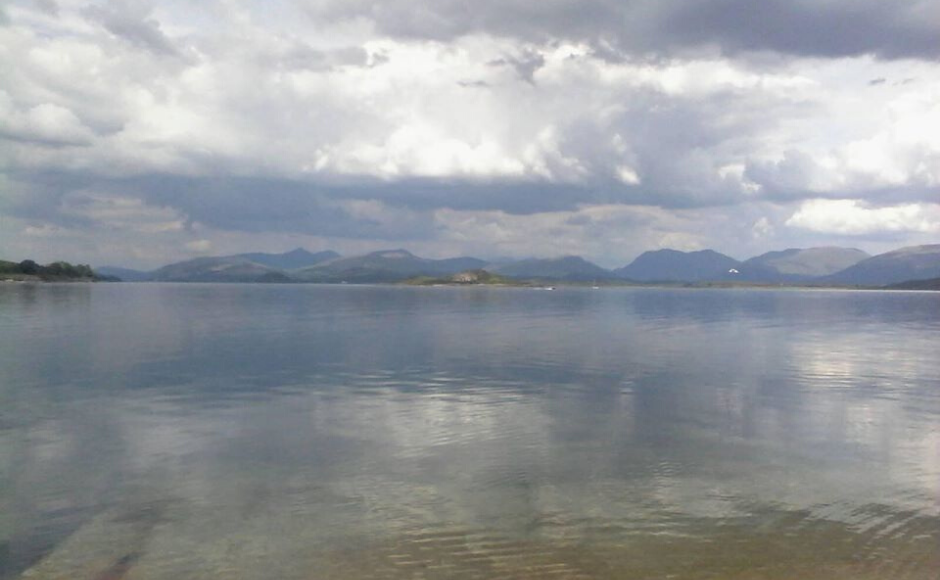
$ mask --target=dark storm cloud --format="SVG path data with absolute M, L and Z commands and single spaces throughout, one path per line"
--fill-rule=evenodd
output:
M 89 194 L 135 198 L 154 208 L 168 208 L 180 213 L 189 223 L 196 222 L 222 230 L 249 232 L 278 232 L 311 234 L 349 238 L 392 240 L 429 238 L 433 232 L 431 221 L 421 210 L 395 214 L 386 219 L 357 215 L 343 202 L 376 198 L 370 189 L 358 190 L 359 195 L 348 195 L 348 190 L 328 189 L 310 183 L 281 179 L 245 177 L 189 177 L 166 174 L 154 174 L 118 179 L 97 177 L 84 173 L 54 171 L 16 175 L 12 187 L 20 194 L 5 210 L 11 216 L 69 227 L 90 228 L 101 225 L 79 211 L 93 199 Z
M 709 0 L 684 3 L 666 21 L 664 28 L 672 42 L 694 44 L 715 43 L 729 53 L 748 50 L 767 50 L 798 55 L 836 57 L 871 53 L 884 58 L 915 57 L 932 58 L 940 55 L 940 21 L 930 14 L 937 8 L 924 1 L 845 0 L 803 1 L 799 0 Z
M 0 198 L 0 210 L 3 214 L 31 221 L 54 224 L 67 227 L 88 228 L 94 225 L 93 221 L 84 216 L 73 215 L 66 211 L 64 199 L 68 192 L 78 190 L 92 185 L 95 181 L 92 176 L 59 171 L 29 172 L 9 171 L 6 175 L 8 179 L 6 183 L 8 199 Z
M 444 208 L 461 211 L 500 211 L 517 215 L 574 210 L 586 204 L 627 203 L 646 205 L 661 204 L 663 193 L 642 187 L 625 187 L 613 181 L 586 186 L 523 181 L 479 182 L 448 179 L 408 179 L 390 183 L 380 180 L 323 186 L 307 182 L 273 178 L 229 177 L 187 177 L 165 174 L 112 179 L 71 172 L 44 172 L 18 176 L 12 188 L 20 193 L 5 210 L 10 216 L 67 227 L 92 228 L 98 224 L 79 210 L 88 203 L 88 193 L 140 199 L 151 208 L 172 208 L 187 220 L 227 231 L 303 233 L 351 239 L 432 239 L 435 234 L 431 212 Z M 370 215 L 356 215 L 349 203 L 381 203 L 380 219 Z M 698 200 L 674 198 L 674 207 L 696 207 Z
M 471 3 L 460 0 L 439 0 L 431 3 L 423 0 L 300 0 L 314 17 L 341 19 L 363 18 L 374 21 L 380 32 L 394 36 L 445 40 L 466 34 L 482 32 L 543 43 L 561 39 L 586 42 L 611 56 L 622 53 L 653 55 L 713 46 L 727 54 L 754 51 L 770 51 L 794 55 L 832 57 L 871 54 L 884 58 L 934 58 L 940 55 L 940 20 L 936 15 L 936 4 L 930 0 L 813 0 L 558 0 L 551 2 L 533 2 L 529 0 L 481 0 Z

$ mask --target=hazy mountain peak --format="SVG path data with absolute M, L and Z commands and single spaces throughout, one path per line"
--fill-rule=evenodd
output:
M 602 279 L 611 277 L 611 272 L 579 256 L 569 256 L 549 258 L 532 258 L 495 266 L 493 271 L 505 276 L 521 278 L 535 278 L 577 280 L 587 280 Z
M 402 249 L 395 249 L 391 250 L 385 250 L 374 252 L 371 255 L 384 258 L 392 259 L 396 259 L 415 258 L 416 256 L 410 252 L 406 250 Z
M 757 266 L 785 276 L 814 277 L 829 275 L 849 267 L 869 257 L 867 253 L 859 249 L 829 246 L 802 249 L 798 248 L 790 248 L 785 250 L 768 252 L 745 261 L 746 266 Z
M 297 256 L 308 255 L 312 255 L 314 254 L 302 247 L 298 247 L 289 251 L 282 254 L 282 255 L 287 256 Z
M 881 256 L 902 256 L 931 255 L 940 253 L 940 244 L 929 244 L 927 245 L 910 246 L 901 248 L 879 255 Z
M 833 283 L 874 286 L 881 286 L 913 280 L 922 280 L 940 277 L 940 244 L 905 247 L 871 257 L 861 261 L 843 270 L 825 278 L 826 282 Z
M 340 257 L 339 254 L 331 250 L 327 250 L 313 253 L 303 248 L 299 247 L 285 253 L 265 253 L 261 252 L 238 254 L 230 258 L 243 259 L 272 268 L 290 270 L 308 267 Z
M 619 276 L 634 280 L 647 282 L 658 281 L 696 281 L 725 279 L 730 270 L 740 267 L 740 262 L 728 256 L 709 249 L 688 252 L 684 252 L 667 248 L 645 252 L 628 265 L 614 272 Z

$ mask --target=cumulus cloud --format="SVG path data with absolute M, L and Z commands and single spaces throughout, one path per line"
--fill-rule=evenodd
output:
M 924 3 L 818 2 L 762 2 L 761 11 L 736 0 L 688 2 L 443 2 L 296 1 L 270 8 L 253 2 L 157 3 L 146 0 L 16 2 L 7 9 L 9 24 L 0 27 L 0 59 L 7 73 L 0 82 L 0 139 L 4 140 L 0 209 L 20 226 L 77 236 L 81 230 L 136 231 L 190 252 L 189 241 L 208 239 L 218 251 L 240 242 L 269 248 L 272 240 L 310 239 L 348 248 L 407 245 L 438 255 L 445 251 L 497 254 L 580 253 L 615 263 L 649 246 L 765 248 L 800 230 L 807 236 L 850 229 L 810 227 L 812 210 L 803 200 L 864 200 L 873 208 L 927 206 L 940 196 L 940 71 L 937 61 L 937 21 Z M 867 227 L 892 233 L 928 231 L 875 220 Z M 637 224 L 624 217 L 651 213 L 658 219 Z
M 16 141 L 49 146 L 59 146 L 88 144 L 94 136 L 93 132 L 68 108 L 52 103 L 40 103 L 25 109 L 17 110 L 7 93 L 0 89 L 0 136 Z
M 909 204 L 881 207 L 873 207 L 857 200 L 832 200 L 818 199 L 805 201 L 798 210 L 786 221 L 786 225 L 818 232 L 854 235 L 862 235 L 883 232 L 940 232 L 940 204 Z

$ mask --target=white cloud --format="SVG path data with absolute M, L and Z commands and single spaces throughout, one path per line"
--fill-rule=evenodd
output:
M 93 132 L 68 108 L 54 103 L 46 102 L 18 110 L 6 92 L 0 89 L 0 138 L 6 137 L 15 141 L 54 146 L 79 145 L 88 144 L 94 137 Z
M 12 98 L 28 104 L 44 92 L 105 130 L 99 140 L 78 152 L 20 151 L 21 163 L 42 167 L 70 167 L 113 174 L 165 171 L 189 173 L 217 170 L 297 176 L 453 177 L 549 179 L 568 183 L 616 178 L 633 187 L 645 173 L 636 150 L 654 147 L 649 157 L 659 157 L 658 123 L 696 122 L 688 131 L 719 130 L 736 123 L 734 114 L 693 120 L 696 100 L 729 93 L 742 110 L 773 110 L 775 101 L 794 91 L 801 96 L 807 80 L 790 72 L 758 71 L 730 61 L 674 61 L 660 64 L 603 61 L 582 45 L 539 46 L 475 34 L 447 43 L 376 38 L 345 47 L 317 43 L 315 35 L 289 35 L 248 21 L 175 39 L 147 12 L 122 10 L 100 16 L 125 36 L 89 25 L 88 12 L 60 21 L 51 41 L 25 23 L 9 28 L 10 64 L 22 79 Z M 719 148 L 691 163 L 682 159 L 684 143 L 671 143 L 675 160 L 657 171 L 660 189 L 737 187 L 718 168 L 745 160 Z M 509 66 L 491 66 L 520 54 L 537 56 L 543 64 L 527 83 Z M 187 45 L 188 62 L 168 55 L 172 41 Z M 360 61 L 329 56 L 354 52 L 372 56 Z
M 439 256 L 446 249 L 529 255 L 547 247 L 617 261 L 647 247 L 724 247 L 773 242 L 794 232 L 935 233 L 932 208 L 940 189 L 940 63 L 930 59 L 893 60 L 851 55 L 840 58 L 738 55 L 715 50 L 633 54 L 589 35 L 518 35 L 502 27 L 449 20 L 451 3 L 437 5 L 426 13 L 455 28 L 436 35 L 401 33 L 382 19 L 398 17 L 382 6 L 359 14 L 353 5 L 297 12 L 295 2 L 266 7 L 250 3 L 124 2 L 90 11 L 78 0 L 11 4 L 8 24 L 0 27 L 0 64 L 8 73 L 0 81 L 0 139 L 6 139 L 0 206 L 38 228 L 97 224 L 153 236 L 171 248 L 191 241 L 178 229 L 219 216 L 202 237 L 223 248 L 301 233 L 350 248 L 409 242 Z M 808 198 L 859 199 L 858 204 L 831 211 L 814 200 L 793 213 L 792 205 Z M 239 189 L 203 191 L 207 181 L 232 178 L 256 181 Z M 629 219 L 653 209 L 660 213 L 651 227 L 634 229 Z M 152 179 L 150 187 L 131 187 L 133 179 Z M 510 3 L 516 17 L 532 8 Z M 695 224 L 694 209 L 711 221 Z M 332 20 L 334 9 L 352 16 Z M 161 179 L 178 179 L 171 189 Z
M 838 200 L 816 199 L 804 202 L 798 210 L 786 221 L 786 225 L 816 232 L 852 235 L 861 235 L 888 232 L 940 232 L 940 204 L 908 204 L 884 207 L 871 207 L 858 200 Z
M 767 217 L 763 216 L 754 223 L 751 229 L 755 238 L 763 238 L 771 236 L 774 232 L 775 229 L 773 225 Z
M 793 196 L 826 196 L 852 190 L 857 195 L 887 187 L 910 188 L 923 201 L 936 198 L 940 177 L 940 69 L 934 64 L 914 62 L 885 63 L 862 58 L 849 61 L 801 63 L 804 73 L 814 80 L 814 86 L 804 96 L 815 104 L 815 111 L 782 119 L 779 127 L 768 135 L 769 142 L 753 154 L 747 173 L 765 188 Z M 871 78 L 893 80 L 870 85 Z

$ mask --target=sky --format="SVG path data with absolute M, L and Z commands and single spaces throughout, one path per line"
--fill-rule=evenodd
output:
M 56 260 L 147 268 L 198 256 L 304 248 L 352 254 L 403 247 L 428 258 L 471 255 L 487 259 L 581 255 L 609 268 L 623 266 L 645 250 L 711 248 L 741 259 L 779 248 L 840 245 L 877 253 L 908 245 L 940 242 L 940 13 L 934 0 L 231 0 L 8 0 L 0 5 L 0 259 Z

